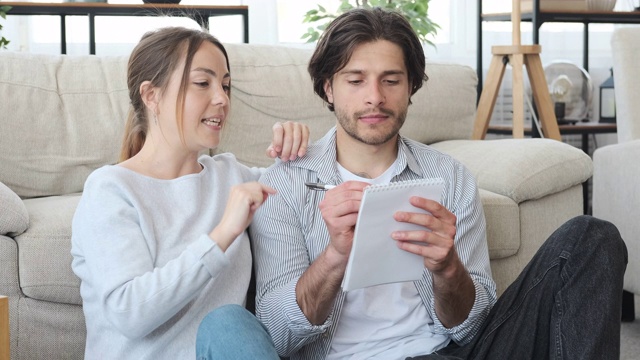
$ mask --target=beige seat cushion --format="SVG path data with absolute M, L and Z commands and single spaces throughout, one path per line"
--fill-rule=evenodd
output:
M 480 195 L 487 222 L 487 238 L 490 260 L 505 258 L 517 253 L 521 244 L 520 214 L 518 205 L 508 197 L 485 190 L 480 189 Z
M 20 287 L 26 296 L 34 299 L 61 303 L 76 304 L 82 304 L 79 289 L 80 281 L 72 271 L 71 267 L 72 257 L 70 252 L 71 248 L 71 222 L 80 198 L 80 195 L 70 195 L 31 199 L 25 201 L 31 221 L 29 229 L 15 239 L 18 245 L 18 262 Z

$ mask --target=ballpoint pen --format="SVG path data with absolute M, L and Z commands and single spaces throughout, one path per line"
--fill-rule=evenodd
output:
M 336 185 L 319 183 L 306 182 L 305 184 L 309 189 L 319 191 L 324 191 L 332 189 L 336 187 Z

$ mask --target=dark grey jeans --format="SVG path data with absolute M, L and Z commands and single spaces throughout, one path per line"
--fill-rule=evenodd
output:
M 622 285 L 628 257 L 626 247 L 616 227 L 611 223 L 588 216 L 579 216 L 565 223 L 551 235 L 513 284 L 505 291 L 491 311 L 482 328 L 471 342 L 461 347 L 452 345 L 436 353 L 412 358 L 419 359 L 620 359 L 620 329 Z

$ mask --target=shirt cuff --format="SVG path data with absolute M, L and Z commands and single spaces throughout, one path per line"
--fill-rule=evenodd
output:
M 298 304 L 295 290 L 298 278 L 285 288 L 286 295 L 282 298 L 286 300 L 283 305 L 284 312 L 289 324 L 289 329 L 297 336 L 303 338 L 323 333 L 333 324 L 333 310 L 323 324 L 319 325 L 314 325 L 310 323 Z
M 462 323 L 451 328 L 447 328 L 442 324 L 437 315 L 435 309 L 435 301 L 433 296 L 431 300 L 431 315 L 434 322 L 434 329 L 436 333 L 449 335 L 457 344 L 462 345 L 468 343 L 475 335 L 480 328 L 487 316 L 490 310 L 490 305 L 488 296 L 484 287 L 480 284 L 474 282 L 475 290 L 475 300 L 467 318 Z

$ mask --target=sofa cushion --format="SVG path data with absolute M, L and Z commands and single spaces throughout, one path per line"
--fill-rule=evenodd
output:
M 274 162 L 264 154 L 271 140 L 271 127 L 275 122 L 298 121 L 303 122 L 309 126 L 312 139 L 319 139 L 335 122 L 335 118 L 323 105 L 322 101 L 313 92 L 312 85 L 306 70 L 311 50 L 283 47 L 276 50 L 273 46 L 230 44 L 226 46 L 229 57 L 232 82 L 230 115 L 222 133 L 221 141 L 215 152 L 231 152 L 242 162 L 251 166 L 268 166 Z
M 486 190 L 480 189 L 480 195 L 486 219 L 487 234 L 487 238 L 490 260 L 505 258 L 516 254 L 520 248 L 521 244 L 520 214 L 518 204 L 508 197 L 491 192 Z
M 231 114 L 223 132 L 221 142 L 214 153 L 231 152 L 242 162 L 252 166 L 268 166 L 274 162 L 263 154 L 271 139 L 271 125 L 278 121 L 301 121 L 309 126 L 312 140 L 316 140 L 323 136 L 329 128 L 335 125 L 336 119 L 314 92 L 307 69 L 308 61 L 312 53 L 311 49 L 276 46 L 237 44 L 227 44 L 227 48 L 231 65 L 232 87 Z M 449 139 L 470 139 L 473 126 L 477 93 L 475 70 L 465 66 L 452 64 L 441 64 L 428 62 L 426 72 L 431 78 L 413 97 L 402 134 L 426 144 Z
M 502 139 L 500 140 L 455 140 L 432 144 L 433 147 L 452 156 L 464 164 L 473 173 L 477 180 L 480 188 L 509 197 L 518 204 L 524 201 L 542 198 L 551 194 L 557 193 L 584 182 L 591 177 L 593 169 L 592 161 L 589 156 L 579 149 L 565 143 L 548 139 Z
M 58 195 L 81 191 L 86 178 L 91 171 L 102 165 L 115 162 L 118 155 L 129 103 L 126 82 L 126 57 L 67 56 L 18 53 L 0 51 L 0 61 L 2 68 L 0 76 L 0 132 L 3 136 L 0 142 L 0 180 L 23 198 L 28 197 Z
M 125 78 L 127 57 L 63 56 L 0 52 L 0 61 L 3 65 L 0 81 L 0 133 L 14 134 L 0 142 L 0 180 L 23 198 L 66 194 L 81 191 L 87 175 L 99 166 L 117 161 L 129 104 Z M 313 140 L 320 138 L 335 122 L 335 117 L 314 93 L 306 68 L 312 50 L 307 48 L 240 44 L 226 44 L 231 62 L 232 86 L 231 115 L 225 127 L 222 140 L 216 152 L 233 152 L 241 162 L 254 166 L 269 166 L 273 161 L 263 154 L 271 139 L 271 125 L 277 121 L 293 120 L 306 123 L 310 127 Z M 421 142 L 430 143 L 444 140 L 470 138 L 474 118 L 477 80 L 475 71 L 466 65 L 427 63 L 426 72 L 431 78 L 414 96 L 402 134 Z M 22 99 L 38 99 L 29 102 Z M 33 143 L 42 144 L 34 148 Z
M 34 299 L 61 303 L 76 304 L 82 304 L 79 289 L 80 281 L 73 272 L 71 268 L 72 257 L 70 252 L 71 248 L 71 222 L 81 195 L 70 195 L 30 199 L 25 201 L 31 221 L 29 229 L 15 238 L 18 246 L 18 263 L 20 287 L 26 296 Z
M 427 144 L 431 144 L 447 140 L 460 139 L 471 139 L 472 132 L 475 119 L 477 92 L 477 78 L 475 70 L 467 66 L 449 63 L 437 63 L 427 61 L 426 70 L 429 79 L 423 86 L 412 98 L 412 103 L 409 107 L 406 121 L 401 131 L 402 134 L 417 141 Z
M 29 224 L 29 218 L 27 209 L 18 195 L 1 182 L 0 183 L 0 203 L 2 206 L 0 213 L 0 235 L 9 235 L 14 236 L 20 234 L 26 230 Z

